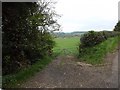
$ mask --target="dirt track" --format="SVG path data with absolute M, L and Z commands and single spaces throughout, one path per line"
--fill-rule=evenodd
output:
M 21 85 L 21 87 L 28 88 L 117 88 L 118 86 L 118 52 L 110 54 L 108 54 L 105 59 L 105 65 L 95 66 L 83 65 L 79 65 L 78 62 L 77 58 L 76 58 L 72 56 L 66 56 L 62 57 L 60 56 L 58 57 L 43 70 L 40 72 L 39 72 L 33 77 L 25 83 Z

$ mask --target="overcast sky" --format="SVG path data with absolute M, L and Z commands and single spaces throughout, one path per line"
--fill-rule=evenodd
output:
M 119 0 L 56 0 L 57 2 L 58 3 L 54 6 L 56 7 L 56 12 L 61 15 L 61 17 L 58 21 L 61 25 L 63 33 L 64 32 L 81 31 L 97 30 L 95 31 L 104 30 L 112 30 L 116 24 L 118 20 L 118 4 Z

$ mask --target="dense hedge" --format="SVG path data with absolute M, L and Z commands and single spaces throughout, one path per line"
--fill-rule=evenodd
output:
M 98 44 L 99 44 L 104 41 L 111 37 L 114 37 L 120 35 L 120 32 L 112 31 L 103 31 L 97 32 L 93 31 L 89 31 L 89 32 L 82 35 L 80 39 L 80 43 L 81 42 L 79 46 L 79 53 L 80 53 L 84 52 L 85 48 L 90 47 L 92 47 Z
M 119 32 L 109 31 L 102 31 L 100 32 L 90 31 L 87 33 L 82 35 L 80 39 L 81 44 L 80 45 L 80 46 L 85 47 L 89 47 L 94 46 L 98 44 L 111 37 L 116 37 L 114 36 L 120 35 L 120 33 Z
M 39 5 L 37 2 L 10 2 L 12 3 L 7 2 L 3 2 L 2 5 L 2 47 L 2 74 L 4 75 L 11 74 L 15 73 L 24 68 L 26 68 L 31 65 L 35 63 L 38 59 L 40 60 L 47 55 L 49 55 L 52 53 L 52 49 L 55 43 L 51 34 L 51 31 L 54 31 L 59 29 L 59 24 L 58 24 L 56 19 L 53 18 L 55 13 L 54 12 L 51 5 L 51 7 L 49 7 L 49 5 L 50 3 L 44 1 L 40 1 Z
M 120 32 L 120 21 L 118 21 L 118 22 L 115 26 L 114 31 L 116 31 Z
M 103 35 L 107 38 L 114 37 L 120 35 L 120 32 L 116 31 L 102 31 L 100 32 L 104 34 Z
M 98 32 L 90 31 L 89 32 L 85 34 L 80 38 L 81 44 L 82 46 L 86 47 L 93 46 L 100 43 L 101 42 L 105 40 L 104 34 L 103 36 L 102 33 Z

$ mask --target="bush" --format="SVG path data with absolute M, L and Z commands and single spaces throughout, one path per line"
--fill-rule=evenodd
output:
M 53 36 L 52 38 L 51 32 L 58 30 L 59 30 L 60 25 L 57 23 L 56 19 L 52 18 L 55 16 L 56 18 L 57 14 L 53 13 L 53 9 L 51 8 L 55 7 L 51 5 L 53 3 L 49 3 L 49 5 L 46 1 L 42 1 L 38 4 L 37 2 L 31 2 L 29 3 L 25 2 L 21 3 L 15 2 L 11 3 L 5 2 L 2 4 L 3 10 L 2 16 L 3 14 L 2 21 L 2 44 L 2 64 L 3 76 L 5 75 L 17 73 L 20 70 L 24 68 L 26 68 L 30 65 L 35 63 L 38 60 L 40 60 L 46 56 L 52 54 L 52 49 L 54 45 Z M 51 7 L 49 7 L 50 4 Z
M 108 52 L 113 52 L 116 48 L 117 47 L 120 40 L 120 37 L 111 37 L 113 38 L 109 38 L 101 43 L 95 46 L 91 47 L 87 47 L 81 48 L 79 55 L 80 60 L 86 62 L 87 63 L 94 64 L 98 64 L 103 63 L 104 57 Z
M 119 36 L 120 34 L 120 32 L 110 31 L 103 31 L 99 32 L 89 31 L 88 33 L 84 34 L 83 35 L 80 39 L 81 42 L 79 46 L 79 53 L 83 54 L 81 53 L 87 53 L 87 49 L 88 47 L 92 47 L 98 44 L 99 44 L 105 40 L 106 40 L 111 37 Z
M 89 31 L 89 32 L 83 35 L 80 40 L 81 41 L 81 45 L 85 47 L 88 47 L 96 45 L 100 43 L 105 40 L 105 36 L 101 33 L 99 32 Z
M 103 35 L 107 38 L 114 37 L 120 35 L 120 32 L 114 31 L 102 31 L 100 32 L 104 34 Z
M 114 31 L 116 31 L 120 32 L 120 22 L 119 20 L 115 26 Z

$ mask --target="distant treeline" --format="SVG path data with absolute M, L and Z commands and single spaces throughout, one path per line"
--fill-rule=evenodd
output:
M 83 32 L 79 31 L 76 31 L 74 32 L 67 33 L 63 32 L 54 32 L 54 37 L 69 37 L 80 36 L 88 31 L 81 31 Z
M 54 37 L 69 37 L 80 36 L 88 32 L 89 31 L 77 31 L 68 33 L 62 32 L 55 32 L 53 33 Z M 111 31 L 105 30 L 102 31 L 106 32 L 110 32 Z M 93 31 L 94 31 L 94 30 L 93 29 Z M 96 32 L 97 32 L 97 31 L 96 30 Z

